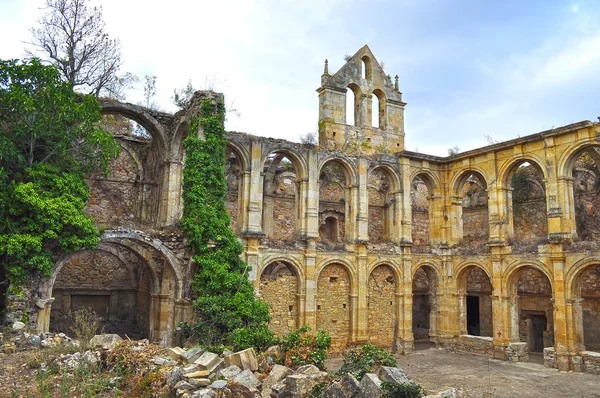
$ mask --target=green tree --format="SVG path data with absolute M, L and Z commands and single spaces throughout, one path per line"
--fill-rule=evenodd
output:
M 96 97 L 75 94 L 69 84 L 61 80 L 60 74 L 53 66 L 44 66 L 37 58 L 28 62 L 0 61 L 0 259 L 13 289 L 23 285 L 32 273 L 39 272 L 46 276 L 50 274 L 58 255 L 85 248 L 93 248 L 98 242 L 99 233 L 92 220 L 84 214 L 85 203 L 89 196 L 89 190 L 84 178 L 85 173 L 107 170 L 109 162 L 118 155 L 119 148 L 112 136 L 99 128 L 100 112 Z
M 268 304 L 254 299 L 254 289 L 248 278 L 248 266 L 240 257 L 243 249 L 237 237 L 230 228 L 230 218 L 225 207 L 226 189 L 226 180 L 224 174 L 224 165 L 226 141 L 224 134 L 224 121 L 225 109 L 221 99 L 215 103 L 205 99 L 202 104 L 201 116 L 192 120 L 189 129 L 190 134 L 185 140 L 186 159 L 183 175 L 183 192 L 184 210 L 181 224 L 186 234 L 193 253 L 193 258 L 199 269 L 193 282 L 193 288 L 197 296 L 194 306 L 200 321 L 195 329 L 205 344 L 231 343 L 233 331 L 242 327 L 262 328 L 269 319 Z M 203 138 L 196 136 L 200 125 L 205 133 Z

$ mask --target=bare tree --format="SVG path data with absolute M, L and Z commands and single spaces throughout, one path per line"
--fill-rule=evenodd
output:
M 39 58 L 46 59 L 57 67 L 66 81 L 75 89 L 98 96 L 105 95 L 117 98 L 122 98 L 124 89 L 129 87 L 138 79 L 130 73 L 121 76 L 117 74 L 122 65 L 120 40 L 111 38 L 104 31 L 105 24 L 102 18 L 102 7 L 88 7 L 87 0 L 46 0 L 46 13 L 38 20 L 40 27 L 30 29 L 33 37 L 31 44 L 38 49 L 34 52 L 27 50 L 28 55 L 34 56 L 38 53 L 43 53 Z

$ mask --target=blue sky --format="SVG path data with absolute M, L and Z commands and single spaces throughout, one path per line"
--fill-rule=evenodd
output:
M 329 59 L 332 72 L 342 66 L 344 54 L 351 54 L 367 43 L 388 73 L 400 76 L 400 87 L 406 102 L 406 149 L 446 156 L 448 148 L 456 146 L 465 151 L 488 144 L 485 136 L 501 141 L 583 120 L 595 120 L 600 114 L 600 1 L 381 1 L 267 0 L 211 1 L 127 1 L 105 0 L 91 2 L 103 6 L 107 33 L 121 39 L 125 71 L 158 77 L 158 104 L 167 111 L 174 110 L 169 100 L 174 88 L 183 87 L 190 78 L 197 88 L 216 82 L 216 89 L 224 92 L 242 116 L 229 115 L 227 129 L 297 141 L 300 134 L 316 130 L 318 111 L 317 92 L 325 58 Z M 24 42 L 30 39 L 29 30 L 41 13 L 42 0 L 0 0 L 0 59 L 23 57 Z M 141 86 L 127 97 L 132 102 L 141 101 Z

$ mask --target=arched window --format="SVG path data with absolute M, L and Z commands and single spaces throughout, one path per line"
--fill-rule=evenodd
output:
M 355 94 L 353 90 L 349 88 L 347 88 L 346 95 L 346 114 L 345 123 L 348 125 L 355 125 L 355 107 L 356 101 Z
M 372 94 L 372 127 L 380 128 L 380 102 L 378 96 L 374 94 Z
M 372 80 L 372 75 L 371 60 L 368 56 L 364 56 L 360 59 L 362 59 L 362 72 L 361 77 L 364 79 L 368 80 Z

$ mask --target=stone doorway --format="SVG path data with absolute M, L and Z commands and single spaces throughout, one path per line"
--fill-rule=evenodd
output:
M 524 315 L 527 317 L 526 321 L 528 324 L 528 330 L 527 337 L 528 345 L 530 352 L 539 353 L 543 353 L 544 343 L 544 333 L 546 329 L 547 325 L 547 320 L 545 315 L 538 314 L 540 315 Z

